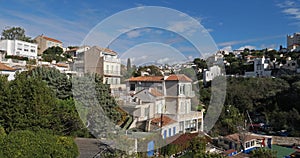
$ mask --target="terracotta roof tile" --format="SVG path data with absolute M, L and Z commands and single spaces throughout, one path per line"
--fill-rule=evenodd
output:
M 169 117 L 164 115 L 163 114 L 162 121 L 162 126 L 164 126 L 177 122 L 175 121 Z M 161 117 L 156 117 L 158 118 L 154 118 L 151 120 L 151 124 L 157 124 L 161 122 Z
M 233 134 L 225 136 L 225 138 L 231 140 L 232 141 L 239 142 L 240 140 L 240 135 L 238 133 L 234 133 L 236 134 Z M 249 134 L 245 134 L 244 137 L 245 141 L 249 141 L 255 139 L 263 139 L 263 137 L 255 136 L 248 133 Z M 242 134 L 241 137 L 243 136 Z
M 0 71 L 15 71 L 15 69 L 6 65 L 2 63 L 0 63 Z
M 163 80 L 163 76 L 139 76 L 137 77 L 133 77 L 128 80 L 129 81 L 137 81 L 152 82 L 162 82 Z
M 68 64 L 61 63 L 57 63 L 56 66 L 60 67 L 64 67 L 67 68 L 68 66 Z
M 183 74 L 176 74 L 178 75 L 173 74 L 169 76 L 169 78 L 168 76 L 166 80 L 169 81 L 183 81 L 192 82 L 192 79 L 191 79 L 185 75 Z
M 44 36 L 40 36 L 43 38 L 49 41 L 55 42 L 58 43 L 64 43 L 56 39 L 48 37 L 43 35 Z
M 118 53 L 108 48 L 102 48 L 97 46 L 93 46 L 96 48 L 100 51 L 103 52 L 114 55 L 117 55 Z

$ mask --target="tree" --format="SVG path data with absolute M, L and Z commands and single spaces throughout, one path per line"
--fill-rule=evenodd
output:
M 10 27 L 8 28 L 3 30 L 1 35 L 1 39 L 4 40 L 19 40 L 28 42 L 32 42 L 34 41 L 30 39 L 32 38 L 25 35 L 25 30 L 23 28 L 19 27 L 14 27 L 10 28 Z
M 261 148 L 251 151 L 250 158 L 275 158 L 277 157 L 276 153 L 277 152 L 266 148 Z
M 62 48 L 57 46 L 53 46 L 53 47 L 48 48 L 44 51 L 42 56 L 43 60 L 47 61 L 48 62 L 52 62 L 54 60 L 57 62 L 62 61 L 66 61 L 67 59 L 63 54 L 63 50 Z
M 129 57 L 127 60 L 127 71 L 131 70 L 131 61 Z
M 56 95 L 57 98 L 62 99 L 68 99 L 72 98 L 72 86 L 71 79 L 66 76 L 68 75 L 61 73 L 60 72 L 60 71 L 54 68 L 41 67 L 37 67 L 37 68 L 27 72 L 28 77 L 40 78 L 44 81 L 46 81 L 47 85 L 51 88 Z

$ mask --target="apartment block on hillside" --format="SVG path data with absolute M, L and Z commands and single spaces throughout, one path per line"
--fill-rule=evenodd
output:
M 63 44 L 62 42 L 56 39 L 48 37 L 43 35 L 40 35 L 35 38 L 33 39 L 37 42 L 38 46 L 38 55 L 40 55 L 48 48 L 52 47 L 56 46 L 54 47 L 59 47 L 63 48 L 62 44 Z
M 37 44 L 18 40 L 0 40 L 0 51 L 5 52 L 6 55 L 13 56 L 27 57 L 32 59 L 36 59 L 37 57 L 37 52 L 38 48 Z

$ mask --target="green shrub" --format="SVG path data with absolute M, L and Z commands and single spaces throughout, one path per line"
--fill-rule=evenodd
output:
M 78 149 L 72 137 L 64 137 L 53 135 L 48 132 L 44 131 L 33 132 L 26 130 L 23 131 L 14 131 L 7 135 L 0 144 L 0 156 L 10 158 L 21 158 L 19 157 L 26 158 L 49 158 L 47 157 L 67 158 L 78 157 Z

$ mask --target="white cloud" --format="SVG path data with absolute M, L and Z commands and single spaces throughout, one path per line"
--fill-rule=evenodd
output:
M 274 36 L 264 37 L 251 39 L 241 40 L 230 41 L 218 43 L 218 46 L 224 47 L 229 46 L 233 46 L 239 44 L 244 44 L 254 42 L 267 40 L 271 39 L 275 39 L 284 37 L 287 35 L 278 35 Z
M 283 3 L 278 3 L 277 6 L 281 8 L 292 7 L 295 5 L 295 2 L 287 0 L 288 1 L 281 2 Z
M 292 18 L 300 19 L 300 10 L 296 8 L 286 8 L 288 9 L 284 9 L 282 12 L 288 15 L 292 16 Z
M 248 48 L 249 50 L 256 49 L 256 47 L 254 46 L 248 45 L 246 45 L 241 47 L 237 50 L 245 50 L 243 49 Z
M 160 43 L 151 42 L 149 43 L 144 43 L 131 48 L 122 54 L 120 58 L 125 60 L 121 60 L 123 61 L 127 61 L 124 59 L 130 58 L 132 62 L 132 64 L 134 64 L 138 66 L 140 65 L 144 65 L 148 63 L 155 64 L 153 63 L 160 64 L 168 64 L 173 65 L 171 64 L 179 63 L 184 61 L 188 61 L 186 57 L 181 53 L 177 50 L 173 48 L 168 45 Z
M 139 37 L 141 32 L 137 30 L 132 30 L 134 31 L 127 32 L 126 34 L 128 38 L 134 38 Z
M 175 32 L 182 33 L 187 33 L 189 35 L 197 31 L 198 28 L 199 30 L 199 24 L 196 23 L 198 22 L 191 20 L 185 20 L 183 21 L 175 21 L 169 22 L 169 26 L 166 28 L 168 29 Z
M 44 35 L 49 36 L 57 39 L 63 41 L 63 42 L 65 46 L 69 45 L 80 44 L 80 42 L 84 37 L 85 34 L 89 28 L 85 28 L 80 26 L 77 22 L 72 21 L 61 18 L 56 18 L 52 17 L 55 15 L 46 15 L 48 18 L 37 15 L 22 13 L 18 11 L 7 10 L 3 9 L 2 11 L 6 14 L 8 14 L 14 18 L 5 18 L 4 16 L 0 16 L 1 21 L 0 26 L 2 28 L 6 27 L 2 24 L 13 26 L 19 26 L 23 27 L 26 31 L 26 33 L 34 38 L 36 36 L 42 34 L 46 34 Z
M 299 5 L 294 1 L 287 0 L 281 3 L 278 3 L 277 6 L 282 9 L 282 13 L 283 13 L 291 18 L 295 19 L 299 21 L 300 21 L 300 12 Z M 297 22 L 293 21 L 293 24 L 298 24 L 296 25 L 300 26 L 299 22 Z
M 232 52 L 232 46 L 226 46 L 221 49 L 220 50 L 231 52 Z

